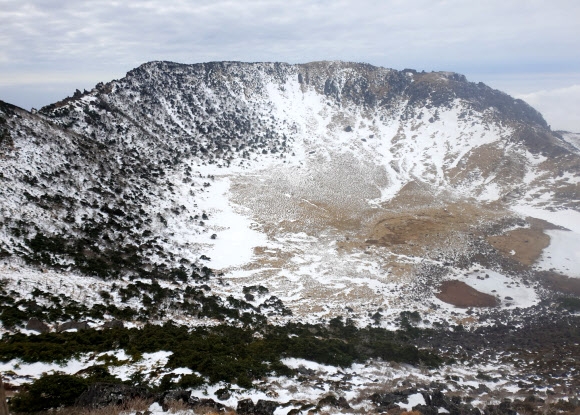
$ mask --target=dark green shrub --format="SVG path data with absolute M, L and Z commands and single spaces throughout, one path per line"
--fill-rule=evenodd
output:
M 579 298 L 571 297 L 563 297 L 559 299 L 560 305 L 561 307 L 573 312 L 580 311 L 580 300 Z
M 0 319 L 5 327 L 12 328 L 17 325 L 21 324 L 28 319 L 28 315 L 24 312 L 19 309 L 15 306 L 3 306 L 1 310 Z
M 102 365 L 94 365 L 82 371 L 83 376 L 86 380 L 88 384 L 99 383 L 118 384 L 122 383 L 122 380 L 113 375 L 111 375 L 106 366 Z
M 200 386 L 204 384 L 205 380 L 201 377 L 195 374 L 186 374 L 188 375 L 183 375 L 177 384 L 181 388 L 195 388 Z
M 73 405 L 75 401 L 88 387 L 88 382 L 81 378 L 72 375 L 56 374 L 46 375 L 33 382 L 29 387 L 27 391 L 19 393 L 11 401 L 11 407 L 13 411 L 29 413 L 54 408 Z

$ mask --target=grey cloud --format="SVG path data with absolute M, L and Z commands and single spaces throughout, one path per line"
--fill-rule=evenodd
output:
M 144 62 L 152 60 L 170 60 L 187 63 L 212 60 L 278 61 L 297 62 L 326 59 L 357 60 L 394 68 L 413 67 L 428 70 L 444 69 L 462 72 L 476 71 L 483 72 L 482 68 L 527 72 L 543 62 L 550 62 L 558 67 L 580 66 L 580 58 L 574 51 L 580 50 L 580 32 L 576 16 L 580 15 L 580 3 L 564 0 L 550 2 L 493 0 L 472 3 L 461 0 L 378 1 L 374 0 L 291 0 L 218 0 L 214 1 L 156 0 L 126 2 L 98 0 L 84 1 L 0 1 L 0 21 L 5 22 L 0 37 L 0 76 L 17 80 L 19 74 L 39 77 L 43 73 L 123 73 Z

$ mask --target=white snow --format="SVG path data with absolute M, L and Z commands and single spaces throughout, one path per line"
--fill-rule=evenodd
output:
M 211 260 L 211 267 L 219 269 L 240 266 L 249 262 L 253 257 L 255 247 L 266 245 L 266 236 L 256 229 L 257 224 L 242 213 L 243 209 L 228 200 L 230 181 L 226 178 L 215 181 L 212 185 L 214 187 L 208 198 L 197 204 L 201 207 L 206 206 L 210 209 L 222 209 L 215 211 L 216 220 L 219 224 L 219 228 L 215 230 L 217 235 L 216 239 L 212 241 L 213 245 L 207 251 Z
M 550 243 L 548 247 L 543 250 L 542 255 L 536 265 L 538 269 L 549 270 L 554 270 L 569 277 L 580 278 L 580 233 L 570 231 L 558 230 L 549 230 L 544 232 L 550 236 Z
M 401 402 L 397 404 L 403 409 L 407 411 L 411 411 L 414 406 L 419 405 L 425 405 L 426 403 L 424 398 L 422 394 L 418 393 L 414 394 L 407 396 L 408 401 L 407 403 Z
M 510 208 L 515 212 L 523 215 L 545 220 L 555 225 L 563 227 L 577 233 L 580 233 L 580 212 L 573 210 L 567 209 L 552 211 L 543 209 L 529 205 L 523 204 L 515 204 Z
M 548 230 L 544 232 L 550 237 L 550 243 L 548 247 L 543 250 L 542 255 L 535 265 L 537 269 L 546 270 L 553 270 L 570 277 L 580 278 L 580 212 L 568 209 L 552 211 L 528 205 L 518 204 L 511 208 L 521 215 L 534 217 L 545 220 L 553 224 L 569 230 Z
M 58 372 L 68 374 L 74 374 L 92 365 L 92 363 L 86 357 L 79 359 L 72 359 L 61 364 L 55 363 L 46 363 L 42 362 L 26 363 L 16 359 L 4 363 L 0 362 L 0 372 L 4 373 L 4 376 L 10 376 L 10 382 L 19 385 L 28 382 L 29 379 L 34 379 L 39 377 L 43 374 L 49 374 Z

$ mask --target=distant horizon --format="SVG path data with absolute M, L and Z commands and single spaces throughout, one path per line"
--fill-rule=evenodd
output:
M 397 69 L 411 68 L 420 71 L 451 71 L 465 75 L 471 82 L 481 82 L 525 101 L 542 113 L 554 130 L 580 131 L 580 24 L 580 3 L 570 0 L 555 0 L 551 3 L 490 0 L 480 4 L 453 0 L 418 0 L 411 5 L 397 0 L 378 2 L 374 0 L 296 0 L 292 2 L 252 0 L 199 0 L 195 2 L 149 0 L 127 3 L 105 0 L 82 2 L 46 0 L 6 0 L 0 10 L 0 17 L 4 23 L 0 41 L 0 99 L 28 109 L 42 107 L 71 95 L 76 90 L 91 89 L 98 83 L 121 78 L 130 70 L 149 61 L 169 61 L 187 64 L 216 61 L 273 62 L 299 63 L 324 60 L 353 61 Z

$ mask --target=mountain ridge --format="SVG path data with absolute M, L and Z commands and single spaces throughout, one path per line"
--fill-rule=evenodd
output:
M 463 75 L 447 72 L 420 73 L 413 70 L 398 71 L 359 63 L 327 61 L 294 65 L 279 63 L 214 62 L 189 65 L 154 60 L 129 71 L 125 78 L 98 85 L 93 89 L 42 108 L 37 114 L 28 114 L 84 138 L 92 153 L 104 152 L 108 160 L 116 158 L 116 165 L 107 160 L 109 177 L 119 177 L 121 169 L 130 176 L 138 174 L 141 188 L 147 180 L 156 181 L 185 161 L 196 159 L 214 174 L 212 165 L 222 168 L 260 169 L 260 163 L 298 165 L 317 157 L 332 159 L 331 153 L 343 157 L 367 157 L 366 167 L 382 189 L 377 201 L 382 204 L 412 182 L 423 183 L 433 191 L 439 188 L 492 201 L 524 194 L 530 182 L 546 175 L 535 172 L 536 179 L 525 178 L 522 172 L 535 168 L 526 158 L 564 157 L 559 166 L 569 164 L 573 171 L 578 162 L 570 144 L 551 131 L 539 113 L 521 101 L 481 84 L 469 83 Z M 577 206 L 578 185 L 549 186 L 559 205 Z M 435 142 L 417 141 L 415 131 L 427 130 Z M 305 108 L 315 108 L 323 118 L 314 117 Z M 411 154 L 415 152 L 424 159 L 418 165 Z M 334 145 L 326 139 L 328 133 L 337 140 Z M 190 162 L 185 172 L 191 172 L 194 165 Z M 327 122 L 326 130 L 315 126 Z M 490 170 L 490 160 L 499 166 Z M 105 191 L 114 195 L 115 188 Z M 390 147 L 382 144 L 390 139 Z M 344 152 L 344 144 L 352 147 Z
M 577 355 L 576 311 L 580 294 L 580 258 L 573 248 L 580 245 L 580 152 L 576 135 L 552 132 L 540 114 L 528 105 L 456 73 L 399 71 L 359 63 L 317 62 L 304 64 L 219 62 L 191 65 L 151 61 L 115 80 L 31 112 L 0 101 L 0 321 L 12 358 L 29 338 L 14 333 L 30 334 L 37 328 L 54 331 L 92 327 L 113 338 L 104 328 L 128 325 L 117 333 L 175 333 L 205 347 L 207 332 L 218 343 L 242 332 L 244 346 L 260 349 L 274 334 L 295 349 L 265 356 L 252 352 L 254 376 L 229 355 L 226 378 L 177 350 L 161 351 L 143 346 L 112 351 L 83 347 L 82 366 L 91 367 L 98 355 L 109 372 L 128 378 L 130 372 L 153 385 L 177 387 L 181 379 L 212 384 L 209 395 L 248 397 L 247 387 L 281 391 L 287 384 L 304 391 L 304 375 L 328 394 L 338 367 L 317 365 L 369 356 L 374 358 L 349 369 L 338 390 L 357 408 L 376 409 L 391 403 L 382 391 L 365 404 L 378 379 L 406 392 L 408 378 L 425 383 L 431 377 L 444 383 L 424 388 L 428 396 L 441 387 L 485 402 L 498 398 L 495 390 L 512 397 L 535 394 L 549 382 L 560 398 L 578 385 L 573 356 Z M 415 364 L 418 358 L 440 362 L 432 352 L 449 360 L 440 371 L 392 366 L 388 359 Z M 12 359 L 7 365 L 12 383 L 22 384 L 27 366 Z M 364 332 L 361 355 L 349 335 Z M 69 333 L 52 333 L 47 338 L 68 338 Z M 290 376 L 290 366 L 300 374 L 299 381 Z M 414 400 L 429 403 L 414 389 Z M 519 339 L 516 352 L 509 339 Z M 146 370 L 136 368 L 147 358 Z

